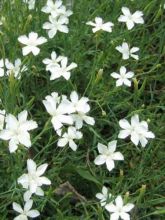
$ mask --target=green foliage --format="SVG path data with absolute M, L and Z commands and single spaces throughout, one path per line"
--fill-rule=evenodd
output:
M 14 215 L 11 205 L 13 201 L 22 202 L 23 189 L 17 183 L 17 178 L 25 171 L 27 158 L 34 158 L 37 163 L 48 162 L 49 168 L 46 174 L 52 182 L 51 188 L 47 189 L 45 197 L 36 197 L 34 204 L 42 214 L 38 219 L 51 220 L 105 220 L 110 218 L 96 201 L 95 194 L 101 190 L 103 184 L 109 187 L 113 195 L 125 195 L 129 191 L 131 201 L 137 206 L 131 213 L 133 220 L 145 219 L 165 220 L 165 212 L 164 208 L 165 200 L 164 194 L 165 188 L 164 177 L 165 169 L 164 160 L 165 156 L 163 135 L 164 129 L 164 104 L 165 96 L 163 83 L 165 79 L 165 9 L 163 9 L 163 0 L 133 0 L 74 0 L 72 9 L 74 13 L 70 19 L 69 34 L 59 33 L 46 44 L 42 46 L 41 53 L 36 57 L 31 55 L 23 58 L 20 45 L 17 39 L 20 35 L 34 31 L 43 36 L 47 37 L 46 31 L 42 29 L 42 24 L 47 20 L 47 16 L 40 11 L 45 2 L 37 0 L 36 11 L 29 11 L 25 4 L 18 0 L 11 6 L 11 1 L 2 0 L 2 10 L 1 15 L 6 19 L 4 25 L 0 27 L 0 58 L 8 58 L 12 61 L 19 57 L 23 59 L 23 63 L 28 66 L 28 71 L 22 75 L 21 80 L 17 81 L 13 77 L 0 79 L 0 97 L 2 101 L 2 107 L 9 113 L 16 114 L 25 109 L 31 114 L 33 120 L 38 122 L 39 128 L 32 132 L 33 147 L 28 151 L 22 147 L 15 154 L 9 154 L 6 142 L 0 140 L 0 220 L 12 219 Z M 96 119 L 96 125 L 92 127 L 84 126 L 83 131 L 83 138 L 76 153 L 67 147 L 63 149 L 56 147 L 57 137 L 50 123 L 49 118 L 42 103 L 44 97 L 54 91 L 68 95 L 75 89 L 80 94 L 89 97 L 91 106 L 90 115 Z M 118 121 L 124 117 L 129 118 L 136 113 L 140 114 L 141 119 L 150 120 L 149 126 L 156 136 L 154 140 L 149 142 L 145 149 L 137 148 L 129 142 L 118 141 L 118 148 L 125 157 L 124 163 L 117 163 L 115 170 L 110 173 L 103 167 L 95 166 L 93 162 L 97 152 L 97 142 L 106 143 L 117 138 L 119 130 Z M 48 57 L 54 49 L 58 54 L 67 56 L 69 60 L 78 64 L 78 68 L 72 73 L 69 83 L 60 78 L 54 81 L 49 81 L 49 73 L 45 71 L 45 67 L 41 60 Z M 133 30 L 128 31 L 124 24 L 118 23 L 117 19 L 121 13 L 121 6 L 127 6 L 132 11 L 140 10 L 144 12 L 145 24 L 136 26 Z M 123 87 L 115 88 L 115 81 L 109 74 L 118 70 L 123 64 L 136 74 L 132 88 Z M 112 33 L 105 33 L 93 34 L 90 27 L 86 25 L 86 21 L 93 20 L 96 16 L 100 16 L 106 21 L 112 21 L 115 25 Z M 131 45 L 140 47 L 140 58 L 138 62 L 132 59 L 122 60 L 120 55 L 114 48 L 126 40 Z M 86 198 L 86 202 L 72 201 L 72 195 L 68 194 L 61 197 L 55 194 L 55 190 L 61 183 L 70 182 L 77 192 Z

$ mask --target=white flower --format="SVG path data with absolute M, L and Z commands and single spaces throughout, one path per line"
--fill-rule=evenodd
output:
M 34 56 L 38 55 L 40 51 L 40 50 L 37 46 L 47 42 L 47 39 L 43 37 L 38 37 L 38 34 L 33 32 L 32 32 L 30 33 L 29 33 L 28 37 L 25 35 L 21 35 L 23 36 L 18 37 L 18 41 L 21 43 L 26 45 L 26 46 L 22 48 L 23 57 L 24 56 L 25 56 L 32 52 Z
M 26 110 L 25 110 L 18 114 L 18 119 L 13 115 L 12 114 L 8 114 L 5 119 L 6 123 L 6 128 L 0 132 L 0 139 L 7 140 L 9 140 L 9 149 L 10 153 L 12 153 L 16 151 L 19 143 L 23 145 L 28 148 L 32 146 L 31 145 L 30 135 L 28 131 L 35 129 L 38 126 L 36 122 L 32 120 L 29 120 L 28 122 L 27 118 L 28 114 Z
M 4 110 L 0 110 L 0 130 L 2 130 L 4 126 L 5 116 L 6 111 Z
M 128 72 L 126 72 L 126 68 L 123 66 L 121 66 L 120 70 L 120 74 L 119 74 L 115 72 L 112 73 L 111 76 L 116 79 L 119 79 L 116 81 L 116 85 L 117 87 L 122 85 L 125 84 L 125 85 L 130 87 L 131 86 L 131 82 L 132 81 L 128 80 L 134 76 L 134 73 L 130 71 Z
M 139 51 L 139 48 L 138 47 L 134 47 L 130 49 L 127 43 L 125 42 L 123 42 L 121 46 L 117 46 L 116 49 L 117 50 L 122 54 L 122 58 L 125 60 L 130 59 L 128 58 L 132 57 L 137 60 L 139 59 L 139 56 L 134 54 L 135 52 Z
M 36 9 L 35 8 L 35 1 L 37 0 L 23 0 L 23 2 L 28 4 L 29 11 L 30 10 Z
M 47 178 L 43 176 L 42 176 L 46 170 L 48 165 L 47 163 L 41 165 L 37 168 L 36 164 L 32 159 L 28 159 L 27 162 L 27 167 L 28 173 L 24 174 L 18 178 L 18 183 L 22 185 L 23 188 L 28 190 L 28 193 L 33 194 L 33 193 L 37 195 L 43 195 L 43 190 L 41 188 L 42 185 L 50 185 L 51 183 L 51 181 Z M 24 194 L 25 202 L 27 197 L 27 195 L 25 196 Z
M 124 160 L 124 156 L 119 152 L 115 152 L 116 148 L 117 141 L 116 140 L 112 141 L 108 143 L 108 147 L 100 143 L 99 142 L 97 147 L 100 154 L 99 157 L 98 155 L 94 161 L 95 164 L 97 165 L 101 165 L 105 163 L 106 163 L 107 169 L 110 171 L 115 167 L 114 160 Z
M 143 148 L 144 147 L 145 147 L 148 142 L 147 138 L 155 138 L 155 136 L 152 131 L 148 131 L 148 125 L 146 121 L 139 121 L 139 117 L 137 114 L 131 117 L 131 123 L 130 123 L 125 119 L 120 120 L 119 123 L 120 127 L 124 130 L 121 130 L 118 136 L 118 138 L 124 139 L 128 137 L 129 136 L 131 136 L 131 141 L 137 146 L 139 143 L 140 142 Z
M 95 27 L 93 28 L 92 29 L 93 33 L 94 33 L 101 30 L 108 32 L 112 32 L 112 27 L 115 25 L 111 22 L 108 22 L 104 23 L 103 19 L 100 17 L 96 17 L 95 19 L 95 23 L 91 21 L 87 22 L 86 24 Z
M 103 186 L 102 189 L 102 193 L 98 193 L 96 194 L 96 198 L 100 200 L 101 206 L 105 206 L 107 202 L 107 200 L 111 198 L 111 194 L 107 192 L 109 191 L 108 190 L 107 187 Z
M 78 131 L 77 131 L 75 127 L 70 126 L 68 129 L 68 131 L 64 133 L 60 139 L 58 141 L 57 146 L 62 147 L 67 146 L 65 145 L 69 144 L 69 147 L 74 151 L 78 150 L 77 149 L 77 145 L 74 141 L 74 139 L 81 139 L 82 137 L 82 133 Z
M 139 24 L 143 24 L 144 22 L 143 17 L 142 19 L 143 13 L 140 11 L 136 11 L 135 13 L 131 14 L 129 9 L 126 7 L 122 7 L 122 9 L 123 15 L 120 15 L 120 17 L 118 19 L 119 22 L 125 22 L 127 26 L 128 30 L 130 30 L 134 27 L 135 23 Z
M 82 128 L 83 124 L 83 120 L 84 121 L 88 124 L 93 125 L 95 124 L 95 122 L 94 118 L 91 117 L 86 115 L 90 110 L 90 108 L 89 103 L 88 105 L 89 99 L 86 97 L 81 97 L 79 100 L 79 97 L 76 91 L 72 91 L 72 93 L 70 95 L 70 99 L 74 109 L 74 111 L 77 113 L 73 114 L 72 115 L 73 119 L 75 123 L 76 128 L 78 129 Z
M 54 80 L 62 76 L 67 80 L 71 79 L 70 78 L 71 73 L 70 71 L 78 66 L 77 65 L 77 64 L 72 62 L 69 66 L 67 66 L 68 62 L 68 58 L 66 57 L 65 57 L 61 60 L 60 65 L 61 66 L 56 66 L 53 68 L 51 68 L 51 73 L 50 80 Z
M 13 74 L 15 78 L 16 78 L 20 79 L 21 75 L 19 74 L 27 70 L 27 67 L 25 65 L 21 67 L 21 61 L 20 59 L 16 59 L 14 64 L 10 63 L 11 62 L 6 62 L 7 74 L 8 75 L 9 75 Z
M 43 103 L 47 111 L 52 117 L 51 121 L 55 130 L 55 131 L 61 128 L 63 125 L 64 124 L 72 125 L 73 123 L 73 121 L 72 117 L 68 114 L 70 114 L 75 111 L 74 110 L 71 104 L 66 98 L 66 100 L 62 100 L 59 104 L 58 96 L 57 98 L 57 93 L 53 93 L 50 95 L 45 97 L 45 100 L 43 100 Z M 55 96 L 53 95 L 56 94 Z
M 53 38 L 56 35 L 57 31 L 63 32 L 64 33 L 68 33 L 69 31 L 68 27 L 67 26 L 67 25 L 69 22 L 68 18 L 63 16 L 61 16 L 57 18 L 50 15 L 49 18 L 49 22 L 45 22 L 43 25 L 43 29 L 44 29 L 48 30 L 48 34 L 49 38 Z
M 54 17 L 57 17 L 62 15 L 66 17 L 70 17 L 68 16 L 72 15 L 72 11 L 68 10 L 66 10 L 66 7 L 62 5 L 62 1 L 60 0 L 52 1 L 54 0 L 48 0 L 46 5 L 42 8 L 42 12 L 50 14 Z
M 129 212 L 134 208 L 134 204 L 130 203 L 128 203 L 125 205 L 124 206 L 122 198 L 119 194 L 115 200 L 115 204 L 112 203 L 112 202 L 106 205 L 105 207 L 108 212 L 112 213 L 110 217 L 110 220 L 118 220 L 120 218 L 124 220 L 130 220 L 130 215 L 127 213 Z
M 21 214 L 19 215 L 13 219 L 16 220 L 28 220 L 28 217 L 33 218 L 35 218 L 39 216 L 40 215 L 39 211 L 35 210 L 31 210 L 33 204 L 33 200 L 30 200 L 26 202 L 23 209 L 22 208 L 18 203 L 14 202 L 13 203 L 13 209 L 17 212 Z
M 47 58 L 46 58 L 42 61 L 46 66 L 46 71 L 50 71 L 51 72 L 54 67 L 60 66 L 59 63 L 64 57 L 65 56 L 58 56 L 57 58 L 57 55 L 55 51 L 54 50 L 51 54 L 51 59 Z

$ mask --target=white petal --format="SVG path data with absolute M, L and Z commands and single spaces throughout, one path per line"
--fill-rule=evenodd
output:
M 41 165 L 37 168 L 36 172 L 37 176 L 40 176 L 44 174 L 48 166 L 48 164 L 46 163 Z
M 31 209 L 33 204 L 33 200 L 29 200 L 25 203 L 24 210 L 27 212 Z
M 139 125 L 139 116 L 137 114 L 131 117 L 131 124 L 132 126 L 136 126 Z
M 24 131 L 25 132 L 21 132 L 18 136 L 18 139 L 21 144 L 28 148 L 31 147 L 31 143 L 30 136 L 28 132 Z
M 120 78 L 120 75 L 118 73 L 114 72 L 111 74 L 112 77 L 116 79 Z
M 126 68 L 123 66 L 121 66 L 120 70 L 120 74 L 123 74 L 123 76 L 126 72 Z
M 119 196 L 121 195 L 117 196 L 116 200 L 115 198 L 116 205 L 118 208 L 122 208 L 123 206 L 123 201 L 121 196 Z
M 134 22 L 132 20 L 128 20 L 126 23 L 128 30 L 131 30 L 134 26 Z
M 100 193 L 97 193 L 96 196 L 96 198 L 100 200 L 104 199 L 104 195 Z
M 32 50 L 30 46 L 26 46 L 22 48 L 22 50 L 23 56 L 25 56 L 32 52 Z
M 107 146 L 100 143 L 98 143 L 97 147 L 100 154 L 106 154 L 108 149 L 107 150 Z
M 130 135 L 132 133 L 128 130 L 121 130 L 119 133 L 118 138 L 123 139 L 124 139 Z
M 50 185 L 51 183 L 51 181 L 46 177 L 39 177 L 40 183 L 46 185 Z
M 131 15 L 129 8 L 125 7 L 121 7 L 123 8 L 121 9 L 124 15 L 129 16 Z
M 13 202 L 12 206 L 13 204 L 13 208 L 16 212 L 20 213 L 23 213 L 23 209 L 22 208 L 18 203 L 14 202 Z
M 118 213 L 113 213 L 112 215 L 111 213 L 110 220 L 118 220 L 120 216 Z
M 86 123 L 93 126 L 95 123 L 95 121 L 93 117 L 87 116 L 85 115 L 83 118 Z
M 73 103 L 77 103 L 78 101 L 78 97 L 79 99 L 77 92 L 76 91 L 72 91 L 70 95 L 70 98 Z
M 114 161 L 113 160 L 108 158 L 106 161 L 106 165 L 108 170 L 111 171 L 115 166 Z
M 44 196 L 44 191 L 39 187 L 37 187 L 37 189 L 35 193 L 36 195 L 40 196 Z
M 27 169 L 29 173 L 35 173 L 36 171 L 36 164 L 32 159 L 28 159 L 27 162 Z
M 97 165 L 101 165 L 105 163 L 106 161 L 106 156 L 102 155 L 99 155 L 95 158 L 94 163 Z
M 18 114 L 18 121 L 21 123 L 26 121 L 27 120 L 28 112 L 25 110 L 23 111 Z
M 130 126 L 129 122 L 125 119 L 121 119 L 119 122 L 120 127 L 124 129 L 130 129 L 131 126 Z
M 115 140 L 108 143 L 108 151 L 112 153 L 115 152 L 116 149 L 117 141 Z
M 16 151 L 18 147 L 18 140 L 14 139 L 11 139 L 9 142 L 9 149 L 10 153 L 12 153 Z
M 112 212 L 116 212 L 117 211 L 117 207 L 112 203 L 110 203 L 105 206 L 105 207 L 107 211 Z
M 130 220 L 130 215 L 128 213 L 122 212 L 121 211 L 120 215 L 123 220 Z
M 124 156 L 119 152 L 115 152 L 114 154 L 113 152 L 113 160 L 124 160 Z
M 4 129 L 6 130 L 2 130 L 0 133 L 0 139 L 6 140 L 10 140 L 12 137 L 12 132 L 10 130 Z
M 123 208 L 124 213 L 125 212 L 129 212 L 134 208 L 134 204 L 130 203 L 126 204 Z
M 131 135 L 131 141 L 137 146 L 139 142 L 140 139 L 138 134 L 136 132 L 132 132 Z
M 66 146 L 68 143 L 68 139 L 66 138 L 60 138 L 57 143 L 57 146 L 62 147 Z
M 77 146 L 73 140 L 70 140 L 69 143 L 69 147 L 74 151 L 78 150 L 77 149 Z
M 40 215 L 39 211 L 36 210 L 32 210 L 28 212 L 27 215 L 28 216 L 31 218 L 35 218 L 39 216 Z
M 23 196 L 25 202 L 29 200 L 31 198 L 32 194 L 29 190 L 25 192 Z

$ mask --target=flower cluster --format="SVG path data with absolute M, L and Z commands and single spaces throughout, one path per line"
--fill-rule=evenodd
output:
M 66 8 L 63 4 L 61 0 L 55 1 L 55 2 L 52 0 L 48 0 L 46 4 L 42 9 L 42 12 L 49 14 L 49 21 L 44 23 L 43 25 L 43 29 L 46 29 L 48 33 L 49 38 L 53 38 L 56 35 L 57 31 L 65 33 L 68 33 L 69 31 L 68 26 L 67 26 L 69 22 L 69 16 L 72 15 L 72 11 L 66 9 Z
M 78 130 L 83 127 L 84 122 L 90 125 L 94 125 L 95 121 L 93 117 L 91 117 L 86 114 L 90 111 L 89 100 L 87 97 L 81 97 L 79 100 L 79 97 L 76 91 L 73 91 L 70 95 L 70 99 L 68 99 L 65 95 L 59 96 L 59 94 L 55 92 L 51 93 L 51 95 L 46 96 L 44 101 L 43 99 L 43 103 L 47 111 L 51 116 L 51 122 L 56 132 L 60 137 L 60 138 L 57 144 L 59 147 L 63 147 L 68 144 L 71 149 L 75 151 L 76 149 L 77 151 L 77 146 L 74 141 L 76 139 L 81 139 L 82 137 L 82 133 Z M 65 126 L 69 126 L 66 132 L 65 129 L 64 124 Z
M 27 67 L 24 65 L 22 66 L 21 58 L 20 60 L 19 58 L 15 60 L 14 64 L 9 61 L 8 59 L 3 60 L 2 58 L 0 61 L 0 77 L 2 77 L 6 75 L 9 76 L 13 74 L 13 75 L 16 79 L 20 79 L 21 78 L 21 74 L 26 71 L 27 71 Z M 5 71 L 6 68 L 6 73 Z
M 118 138 L 123 139 L 128 138 L 126 137 L 131 136 L 131 141 L 137 146 L 140 142 L 143 148 L 148 142 L 148 138 L 153 138 L 156 136 L 152 132 L 148 131 L 148 125 L 146 121 L 139 121 L 139 115 L 134 115 L 131 119 L 131 124 L 125 119 L 120 120 L 119 123 L 120 126 L 123 130 L 120 131 Z M 102 193 L 97 193 L 96 196 L 100 201 L 101 205 L 110 213 L 110 220 L 117 220 L 120 218 L 126 220 L 130 220 L 129 212 L 133 209 L 134 205 L 130 203 L 124 205 L 123 198 L 122 200 L 121 194 L 115 197 L 110 193 L 109 193 L 107 188 L 103 185 Z M 119 160 L 124 160 L 124 155 L 116 150 L 117 144 L 117 139 L 108 143 L 108 146 L 104 145 L 105 144 L 98 143 L 97 147 L 100 154 L 95 158 L 94 163 L 98 165 L 106 164 L 108 171 L 112 171 L 114 169 L 115 165 L 114 161 Z M 125 22 L 129 31 L 132 29 L 136 23 L 139 24 L 143 24 L 144 22 L 143 17 L 142 19 L 143 13 L 140 11 L 136 11 L 133 15 L 127 7 L 122 7 L 123 14 L 118 19 L 119 22 Z M 117 87 L 123 85 L 123 84 L 129 87 L 132 85 L 130 79 L 135 75 L 134 72 L 130 71 L 127 72 L 126 66 L 120 66 L 120 73 L 113 72 L 111 75 L 113 78 L 117 79 L 116 84 Z M 140 49 L 137 47 L 130 47 L 127 42 L 123 42 L 121 46 L 116 46 L 116 50 L 120 52 L 123 60 L 127 60 L 131 57 L 138 61 L 139 57 L 136 53 Z M 95 23 L 90 21 L 85 24 L 95 27 L 92 29 L 93 33 L 100 31 L 112 32 L 112 26 L 115 26 L 110 22 L 104 23 L 102 18 L 96 16 Z
M 68 64 L 68 58 L 63 56 L 57 56 L 56 52 L 54 50 L 51 54 L 51 59 L 47 58 L 44 59 L 43 62 L 46 66 L 46 71 L 50 71 L 51 74 L 50 79 L 50 80 L 54 80 L 58 78 L 62 77 L 66 80 L 69 80 L 71 75 L 71 70 L 77 67 L 77 64 L 73 62 L 69 65 Z

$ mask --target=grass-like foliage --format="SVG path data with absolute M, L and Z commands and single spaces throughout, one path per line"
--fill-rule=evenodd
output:
M 35 217 L 42 220 L 107 220 L 124 219 L 141 220 L 165 220 L 165 183 L 164 176 L 165 172 L 164 128 L 164 106 L 165 96 L 164 92 L 165 70 L 165 5 L 163 0 L 63 0 L 63 5 L 56 9 L 60 15 L 57 16 L 45 5 L 52 0 L 0 0 L 0 7 L 0 150 L 0 220 L 24 220 L 28 217 Z M 135 18 L 134 23 L 128 22 L 123 21 L 122 7 L 127 7 L 132 14 L 138 10 L 140 18 Z M 112 22 L 98 28 L 94 27 L 95 23 L 100 22 L 102 17 L 104 23 Z M 49 22 L 59 22 L 61 26 L 57 26 L 52 32 Z M 129 54 L 127 50 L 122 52 L 123 43 L 133 49 Z M 26 212 L 20 209 L 26 203 Z M 30 32 L 34 41 L 29 43 Z M 50 64 L 51 54 L 55 62 Z M 120 207 L 121 199 L 124 204 Z M 53 1 L 60 4 L 60 0 Z M 102 188 L 105 195 L 101 195 Z

